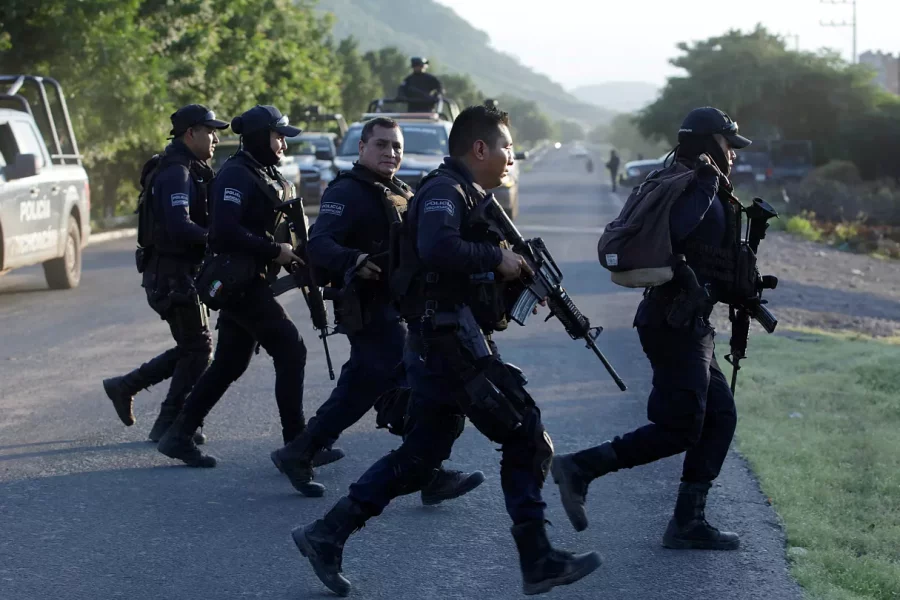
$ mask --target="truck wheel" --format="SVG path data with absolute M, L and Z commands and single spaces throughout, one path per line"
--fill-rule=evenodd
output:
M 43 263 L 46 281 L 51 289 L 69 289 L 77 287 L 80 281 L 82 265 L 80 232 L 75 217 L 69 216 L 64 254 L 62 257 L 50 260 Z

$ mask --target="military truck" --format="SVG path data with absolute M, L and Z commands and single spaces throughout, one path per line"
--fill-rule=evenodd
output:
M 90 192 L 88 175 L 84 169 L 61 86 L 55 79 L 30 75 L 0 75 L 0 110 L 0 272 L 42 263 L 47 283 L 51 289 L 69 289 L 80 285 L 82 253 L 90 235 Z

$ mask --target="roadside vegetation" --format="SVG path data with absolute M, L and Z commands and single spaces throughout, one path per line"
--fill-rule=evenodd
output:
M 736 397 L 739 411 L 737 446 L 759 478 L 763 491 L 783 520 L 787 538 L 787 553 L 793 575 L 815 600 L 894 600 L 900 597 L 900 404 L 896 398 L 900 383 L 900 339 L 874 340 L 860 336 L 796 330 L 789 335 L 755 336 L 751 339 L 749 357 L 740 373 Z

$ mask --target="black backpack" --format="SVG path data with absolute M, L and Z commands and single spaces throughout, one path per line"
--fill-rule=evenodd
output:
M 611 272 L 611 280 L 618 285 L 631 288 L 642 288 L 660 285 L 672 279 L 676 259 L 672 248 L 669 218 L 672 205 L 694 179 L 694 171 L 677 162 L 672 165 L 653 172 L 638 186 L 633 189 L 617 218 L 608 224 L 598 242 L 598 258 L 603 267 Z

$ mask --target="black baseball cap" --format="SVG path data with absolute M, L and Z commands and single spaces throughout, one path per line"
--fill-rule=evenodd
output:
M 269 105 L 256 105 L 232 121 L 232 130 L 241 135 L 248 134 L 258 130 L 267 129 L 273 130 L 286 137 L 293 137 L 298 135 L 303 131 L 299 128 L 289 125 L 289 118 L 281 113 L 276 107 Z
M 680 138 L 683 135 L 691 135 L 702 136 L 720 134 L 726 139 L 733 148 L 740 149 L 751 145 L 751 140 L 739 134 L 738 124 L 729 117 L 725 112 L 713 107 L 703 107 L 692 110 L 685 118 L 678 133 Z
M 170 117 L 173 126 L 170 134 L 176 137 L 181 136 L 191 127 L 202 125 L 221 130 L 230 127 L 227 122 L 216 119 L 216 114 L 205 106 L 198 104 L 190 104 L 179 109 L 174 113 Z
M 420 66 L 429 64 L 429 62 L 427 58 L 421 57 L 412 57 L 411 60 L 411 66 Z

